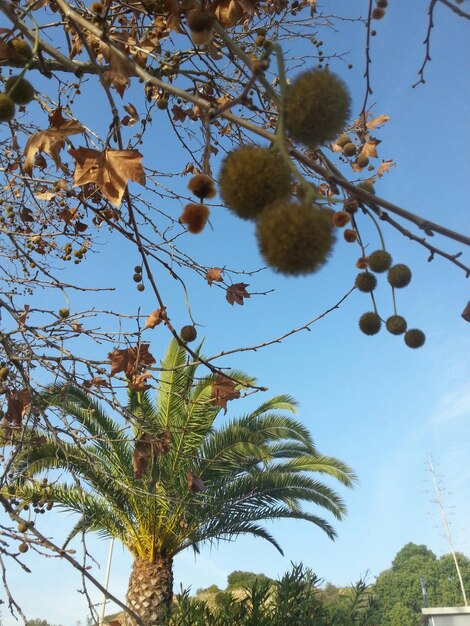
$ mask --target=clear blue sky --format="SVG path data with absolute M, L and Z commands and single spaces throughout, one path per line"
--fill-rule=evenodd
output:
M 459 316 L 470 296 L 463 272 L 440 258 L 428 264 L 426 251 L 383 226 L 387 244 L 395 261 L 409 264 L 413 271 L 412 285 L 398 293 L 398 311 L 428 335 L 425 347 L 415 352 L 404 347 L 403 341 L 384 332 L 369 339 L 357 330 L 357 318 L 371 306 L 366 295 L 355 293 L 336 311 L 311 328 L 256 353 L 237 354 L 223 363 L 253 373 L 271 394 L 290 392 L 300 402 L 299 417 L 309 426 L 320 450 L 349 462 L 359 476 L 360 484 L 352 491 L 343 492 L 349 512 L 345 521 L 336 525 L 339 537 L 334 544 L 307 523 L 281 522 L 270 528 L 285 550 L 285 558 L 259 540 L 243 539 L 203 552 L 196 560 L 190 551 L 175 560 L 175 582 L 194 589 L 215 583 L 224 588 L 227 574 L 236 569 L 259 571 L 274 577 L 289 568 L 290 561 L 302 561 L 324 579 L 339 585 L 349 584 L 368 571 L 370 580 L 389 565 L 396 552 L 407 542 L 425 543 L 438 554 L 447 551 L 437 510 L 433 504 L 426 461 L 431 452 L 452 494 L 447 501 L 455 506 L 452 528 L 456 547 L 469 555 L 470 527 L 465 525 L 470 516 L 468 445 L 470 430 L 470 326 Z M 396 0 L 391 5 L 372 42 L 373 114 L 390 114 L 391 120 L 380 132 L 380 156 L 398 164 L 375 186 L 378 194 L 414 212 L 469 234 L 469 200 L 470 90 L 463 63 L 470 53 L 469 25 L 438 5 L 432 42 L 432 61 L 426 69 L 426 84 L 412 90 L 424 53 L 427 1 Z M 317 276 L 295 279 L 282 278 L 266 270 L 249 280 L 251 291 L 276 290 L 267 296 L 254 297 L 242 307 L 230 307 L 216 288 L 195 288 L 190 295 L 194 315 L 206 337 L 205 352 L 211 354 L 235 347 L 269 340 L 315 317 L 340 299 L 354 281 L 357 249 L 339 240 L 334 257 Z M 87 615 L 86 600 L 76 590 L 82 585 L 79 576 L 59 560 L 30 556 L 31 576 L 11 569 L 10 586 L 30 617 L 40 617 L 64 626 L 72 626 Z M 220 210 L 212 211 L 213 228 L 189 243 L 209 265 L 225 264 L 246 269 L 261 267 L 251 227 Z M 103 282 L 120 280 L 132 314 L 140 304 L 145 312 L 155 309 L 149 291 L 136 298 L 131 269 L 138 259 L 109 245 L 95 262 L 93 256 L 80 267 L 84 277 Z M 343 31 L 322 31 L 324 52 L 349 51 L 353 70 L 332 62 L 331 69 L 341 74 L 351 88 L 355 115 L 362 105 L 364 56 L 361 26 L 345 24 Z M 124 598 L 131 561 L 116 545 L 109 590 Z M 157 127 L 155 134 L 155 167 L 172 157 L 177 171 L 189 159 L 177 151 L 171 156 Z M 108 544 L 89 538 L 91 549 L 101 566 L 92 570 L 102 580 Z M 367 2 L 338 1 L 322 3 L 336 13 L 361 12 Z M 258 395 L 231 403 L 227 417 L 248 411 L 264 398 Z M 384 316 L 391 314 L 391 294 L 384 283 L 378 293 L 379 307 Z M 153 354 L 162 354 L 169 336 L 159 329 L 151 337 Z M 64 536 L 72 520 L 58 512 L 55 517 L 58 537 Z M 174 325 L 189 323 L 182 304 L 171 313 Z M 370 250 L 380 246 L 373 229 L 366 229 Z M 435 237 L 437 243 L 456 253 L 462 246 Z M 162 277 L 166 297 L 172 299 L 171 282 Z M 15 623 L 3 608 L 5 626 Z M 164 206 L 178 216 L 181 207 Z M 106 302 L 111 308 L 113 295 Z

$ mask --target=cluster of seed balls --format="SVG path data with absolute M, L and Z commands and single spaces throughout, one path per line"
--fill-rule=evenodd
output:
M 274 270 L 286 275 L 299 275 L 313 273 L 323 266 L 331 253 L 335 238 L 331 212 L 311 202 L 292 201 L 291 170 L 283 157 L 274 149 L 267 149 L 256 146 L 243 146 L 228 154 L 223 163 L 219 178 L 220 193 L 226 206 L 241 218 L 256 221 L 256 234 L 260 252 L 266 263 Z M 282 106 L 281 115 L 286 129 L 291 138 L 312 149 L 332 139 L 344 128 L 350 113 L 350 100 L 348 91 L 342 81 L 333 74 L 317 70 L 308 70 L 297 77 L 288 88 Z
M 34 87 L 25 79 L 19 76 L 14 75 L 7 79 L 5 83 L 5 92 L 0 93 L 0 122 L 10 121 L 14 118 L 16 110 L 16 105 L 25 105 L 33 100 L 35 93 Z M 15 51 L 17 55 L 21 56 L 26 62 L 32 58 L 33 54 L 32 50 L 28 43 L 21 39 L 14 39 L 9 42 L 9 46 Z
M 387 272 L 387 279 L 392 288 L 399 289 L 406 287 L 411 281 L 412 275 L 410 268 L 404 264 L 392 265 L 392 257 L 386 250 L 377 250 L 362 260 L 367 269 L 357 275 L 355 285 L 361 292 L 372 293 L 377 285 L 377 279 L 374 273 L 382 273 Z M 405 344 L 411 348 L 418 348 L 423 346 L 425 342 L 425 335 L 420 329 L 413 329 L 407 330 L 407 321 L 401 315 L 392 315 L 386 321 L 386 328 L 393 335 L 404 335 Z M 374 335 L 378 333 L 382 324 L 381 319 L 377 312 L 367 312 L 360 317 L 359 324 L 360 330 L 367 335 Z
M 15 488 L 12 485 L 8 486 L 9 501 L 12 506 L 18 507 L 18 511 L 29 511 L 32 506 L 35 514 L 43 514 L 49 511 L 53 508 L 52 492 L 48 482 L 48 478 L 44 478 L 40 483 L 35 481 L 39 490 L 32 494 L 30 501 L 21 502 L 16 496 Z M 28 543 L 26 542 L 28 530 L 36 524 L 31 520 L 29 521 L 23 521 L 19 522 L 17 528 L 18 532 L 24 534 L 24 540 L 18 545 L 18 551 L 23 554 L 27 552 L 29 548 Z

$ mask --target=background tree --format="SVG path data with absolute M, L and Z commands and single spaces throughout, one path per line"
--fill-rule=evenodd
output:
M 59 444 L 52 436 L 18 455 L 12 469 L 15 475 L 15 496 L 29 506 L 41 499 L 59 505 L 80 515 L 66 542 L 83 532 L 99 532 L 103 537 L 115 537 L 130 551 L 134 559 L 127 597 L 129 607 L 145 626 L 164 624 L 173 594 L 173 559 L 181 551 L 191 547 L 197 552 L 201 543 L 232 539 L 245 534 L 266 539 L 282 552 L 277 540 L 260 524 L 266 520 L 293 519 L 309 521 L 334 538 L 336 533 L 329 522 L 302 506 L 315 504 L 341 520 L 345 512 L 344 502 L 334 490 L 317 479 L 316 474 L 328 476 L 351 488 L 355 480 L 353 471 L 340 460 L 319 454 L 307 430 L 285 412 L 295 412 L 295 405 L 289 396 L 279 396 L 264 403 L 252 413 L 215 428 L 214 422 L 223 407 L 240 393 L 229 378 L 197 378 L 197 366 L 185 367 L 186 351 L 173 340 L 162 364 L 163 371 L 156 403 L 152 402 L 148 392 L 129 391 L 128 417 L 132 421 L 134 449 L 130 446 L 126 427 L 105 414 L 101 406 L 76 387 L 55 387 L 41 396 L 45 406 L 59 408 L 92 442 L 88 444 Z M 24 479 L 53 468 L 64 468 L 75 480 L 75 484 L 43 482 Z M 269 583 L 266 579 L 253 586 L 253 606 L 262 606 Z M 30 526 L 19 526 L 17 531 L 27 533 Z M 248 379 L 242 373 L 234 373 L 240 379 Z M 136 624 L 128 615 L 125 623 Z

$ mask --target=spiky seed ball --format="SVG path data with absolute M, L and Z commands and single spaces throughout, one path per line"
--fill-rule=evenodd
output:
M 197 204 L 191 203 L 186 205 L 180 218 L 180 222 L 187 225 L 188 231 L 194 234 L 200 233 L 203 229 L 209 216 L 209 208 L 203 204 Z
M 344 211 L 339 211 L 335 212 L 332 216 L 333 224 L 337 227 L 341 228 L 345 226 L 346 224 L 350 222 L 351 219 L 349 213 L 343 210 Z
M 359 328 L 364 334 L 372 336 L 378 333 L 381 327 L 381 322 L 380 318 L 378 314 L 374 312 L 367 312 L 362 315 L 359 320 Z
M 18 76 L 12 76 L 6 81 L 5 89 L 11 99 L 15 104 L 22 105 L 27 104 L 33 100 L 35 92 L 34 87 L 26 80 L 22 78 L 18 80 Z
M 375 194 L 375 189 L 373 183 L 369 180 L 365 180 L 358 184 L 357 187 L 372 194 Z
M 14 49 L 17 54 L 21 55 L 24 59 L 29 60 L 33 57 L 33 51 L 31 47 L 28 42 L 23 39 L 15 38 L 9 42 L 10 46 Z
M 211 177 L 205 174 L 195 174 L 190 180 L 188 184 L 188 189 L 197 197 L 202 200 L 206 198 L 212 199 L 216 194 L 214 183 Z
M 351 198 L 346 199 L 343 205 L 343 209 L 347 212 L 352 215 L 352 214 L 356 213 L 359 207 L 359 204 L 356 198 L 355 198 L 349 197 Z
M 425 334 L 419 329 L 410 329 L 405 333 L 404 338 L 405 342 L 407 346 L 414 349 L 419 348 L 423 346 L 425 342 Z
M 399 335 L 405 332 L 407 327 L 407 323 L 404 317 L 397 315 L 392 315 L 387 319 L 386 323 L 386 327 L 389 332 L 394 335 Z
M 197 332 L 195 327 L 192 325 L 187 325 L 183 327 L 182 328 L 180 332 L 180 336 L 183 341 L 187 343 L 195 340 L 197 336 Z
M 365 293 L 370 293 L 376 288 L 377 284 L 377 280 L 375 276 L 369 272 L 362 272 L 357 275 L 355 282 L 356 287 L 361 291 Z
M 67 308 L 62 308 L 59 310 L 59 314 L 60 318 L 65 319 L 67 319 L 68 318 L 70 314 L 70 310 Z
M 389 269 L 387 278 L 391 286 L 395 288 L 404 288 L 410 283 L 412 276 L 411 270 L 407 265 L 403 264 L 397 264 Z
M 367 259 L 369 267 L 373 272 L 379 273 L 383 273 L 389 269 L 392 263 L 392 257 L 387 251 L 383 250 L 377 250 L 370 254 Z
M 356 262 L 356 264 L 355 264 L 358 269 L 367 269 L 368 265 L 367 260 L 365 257 L 360 257 Z
M 346 229 L 343 234 L 345 241 L 349 243 L 353 243 L 357 240 L 358 236 L 356 231 L 351 229 Z
M 15 105 L 11 98 L 4 93 L 0 93 L 0 122 L 9 121 L 13 119 L 15 112 Z
M 377 7 L 378 8 L 374 8 L 372 12 L 372 18 L 378 20 L 382 19 L 385 15 L 385 11 L 383 8 Z
M 255 146 L 243 146 L 229 153 L 223 163 L 219 178 L 220 193 L 225 204 L 242 219 L 256 219 L 265 206 L 289 196 L 291 188 L 291 177 L 289 168 L 283 159 L 276 151 Z
M 139 273 L 141 274 L 142 272 L 142 266 L 138 265 L 137 264 L 134 268 L 134 272 Z
M 214 14 L 208 12 L 196 10 L 191 10 L 187 16 L 187 22 L 190 29 L 191 38 L 196 45 L 207 45 L 211 42 L 213 35 L 213 31 L 215 18 Z
M 260 252 L 268 265 L 278 272 L 288 275 L 298 275 L 312 273 L 320 269 L 327 260 L 331 252 L 334 241 L 334 231 L 330 213 L 315 205 L 307 204 L 298 204 L 279 201 L 262 212 L 257 224 L 257 236 Z
M 169 107 L 168 106 L 169 101 L 167 97 L 162 97 L 157 100 L 157 108 L 161 110 L 165 110 Z
M 283 103 L 285 123 L 285 127 L 293 138 L 308 146 L 313 147 L 334 139 L 340 131 L 344 128 L 350 114 L 350 98 L 348 90 L 342 81 L 332 73 L 316 70 L 309 70 L 296 77 L 288 89 Z
M 27 552 L 29 548 L 28 544 L 24 543 L 20 543 L 18 547 L 19 552 L 23 554 Z
M 90 6 L 91 10 L 100 15 L 103 13 L 104 7 L 102 3 L 100 2 L 92 2 Z
M 139 283 L 142 279 L 142 275 L 140 273 L 137 273 L 133 274 L 133 281 L 137 283 Z
M 343 148 L 346 144 L 351 143 L 351 140 L 348 134 L 344 133 L 343 134 L 339 136 L 335 143 L 340 147 Z
M 23 533 L 27 531 L 28 527 L 27 523 L 25 522 L 19 522 L 18 525 L 18 532 Z
M 350 157 L 354 156 L 356 153 L 357 149 L 354 143 L 351 142 L 344 145 L 342 151 L 345 156 Z
M 145 290 L 145 286 L 141 283 L 137 285 L 137 291 L 142 292 Z

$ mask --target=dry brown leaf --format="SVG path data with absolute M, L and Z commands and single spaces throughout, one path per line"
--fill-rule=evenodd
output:
M 374 158 L 378 157 L 376 147 L 381 141 L 373 138 L 369 138 L 367 142 L 363 145 L 360 152 L 360 156 L 364 156 L 370 158 L 370 157 Z
M 151 455 L 151 450 L 150 435 L 145 432 L 143 436 L 135 441 L 133 460 L 134 477 L 137 481 L 142 478 L 143 474 L 147 471 L 149 459 Z
M 152 448 L 155 453 L 161 455 L 165 455 L 169 452 L 171 441 L 171 435 L 170 431 L 164 431 L 156 436 L 152 442 Z
M 153 378 L 149 372 L 145 372 L 145 373 L 133 375 L 128 381 L 128 385 L 133 391 L 142 392 L 147 390 L 152 387 L 146 382 L 149 378 Z
M 119 207 L 129 179 L 141 184 L 145 185 L 145 175 L 142 165 L 142 154 L 136 150 L 106 150 L 102 152 L 81 147 L 69 151 L 76 163 L 73 186 L 83 186 L 91 183 L 95 184 L 106 198 L 114 205 Z
M 377 176 L 382 177 L 384 173 L 389 171 L 391 167 L 395 165 L 395 164 L 392 160 L 388 160 L 386 161 L 382 161 L 382 162 L 377 171 Z
M 150 329 L 154 328 L 161 323 L 167 320 L 166 312 L 165 308 L 159 308 L 149 315 L 145 323 L 145 328 Z
M 191 495 L 195 495 L 199 492 L 204 491 L 205 487 L 203 480 L 191 472 L 187 472 L 186 475 L 188 488 Z
M 240 305 L 244 305 L 244 298 L 250 298 L 250 294 L 246 291 L 246 287 L 250 285 L 243 283 L 236 283 L 227 288 L 226 293 L 226 298 L 228 302 L 232 305 L 236 303 Z
M 223 408 L 225 414 L 227 411 L 227 402 L 240 397 L 240 392 L 236 387 L 236 383 L 232 380 L 222 374 L 218 373 L 215 380 L 212 384 L 211 393 L 211 401 L 213 405 Z
M 211 286 L 213 282 L 223 282 L 222 273 L 222 268 L 221 268 L 213 267 L 215 268 L 210 268 L 206 273 L 206 279 L 209 285 L 210 286 Z
M 124 372 L 129 379 L 139 372 L 147 366 L 156 363 L 155 359 L 149 351 L 149 344 L 147 343 L 137 344 L 136 348 L 116 349 L 108 355 L 111 366 L 111 371 L 110 375 L 113 376 L 120 372 Z
M 71 120 L 64 122 L 62 126 L 58 127 L 52 127 L 47 130 L 32 134 L 27 141 L 24 152 L 25 155 L 24 170 L 30 177 L 33 171 L 36 153 L 46 152 L 53 160 L 58 170 L 62 166 L 60 156 L 60 152 L 64 146 L 66 137 L 83 132 L 83 127 L 77 122 Z
M 72 328 L 75 332 L 80 333 L 84 331 L 83 327 L 77 320 L 73 320 L 72 324 Z
M 29 392 L 26 388 L 20 391 L 15 391 L 8 396 L 7 405 L 7 409 L 5 415 L 6 420 L 13 423 L 16 426 L 21 426 L 23 417 L 30 407 L 31 401 L 31 397 Z
M 369 121 L 366 125 L 368 129 L 372 130 L 379 126 L 380 126 L 384 124 L 388 121 L 391 119 L 388 115 L 383 114 L 376 117 Z
M 83 386 L 88 389 L 94 386 L 97 387 L 109 387 L 109 381 L 105 378 L 97 376 L 89 380 L 85 380 L 83 383 Z
M 26 321 L 26 319 L 30 309 L 30 306 L 26 304 L 25 303 L 23 312 L 18 318 L 18 323 L 20 328 L 23 327 Z
M 178 121 L 184 122 L 188 113 L 179 106 L 175 104 L 172 108 L 173 120 L 175 122 L 180 122 Z
M 128 114 L 121 120 L 121 124 L 131 127 L 139 120 L 139 116 L 135 107 L 130 103 L 124 106 L 124 108 Z

